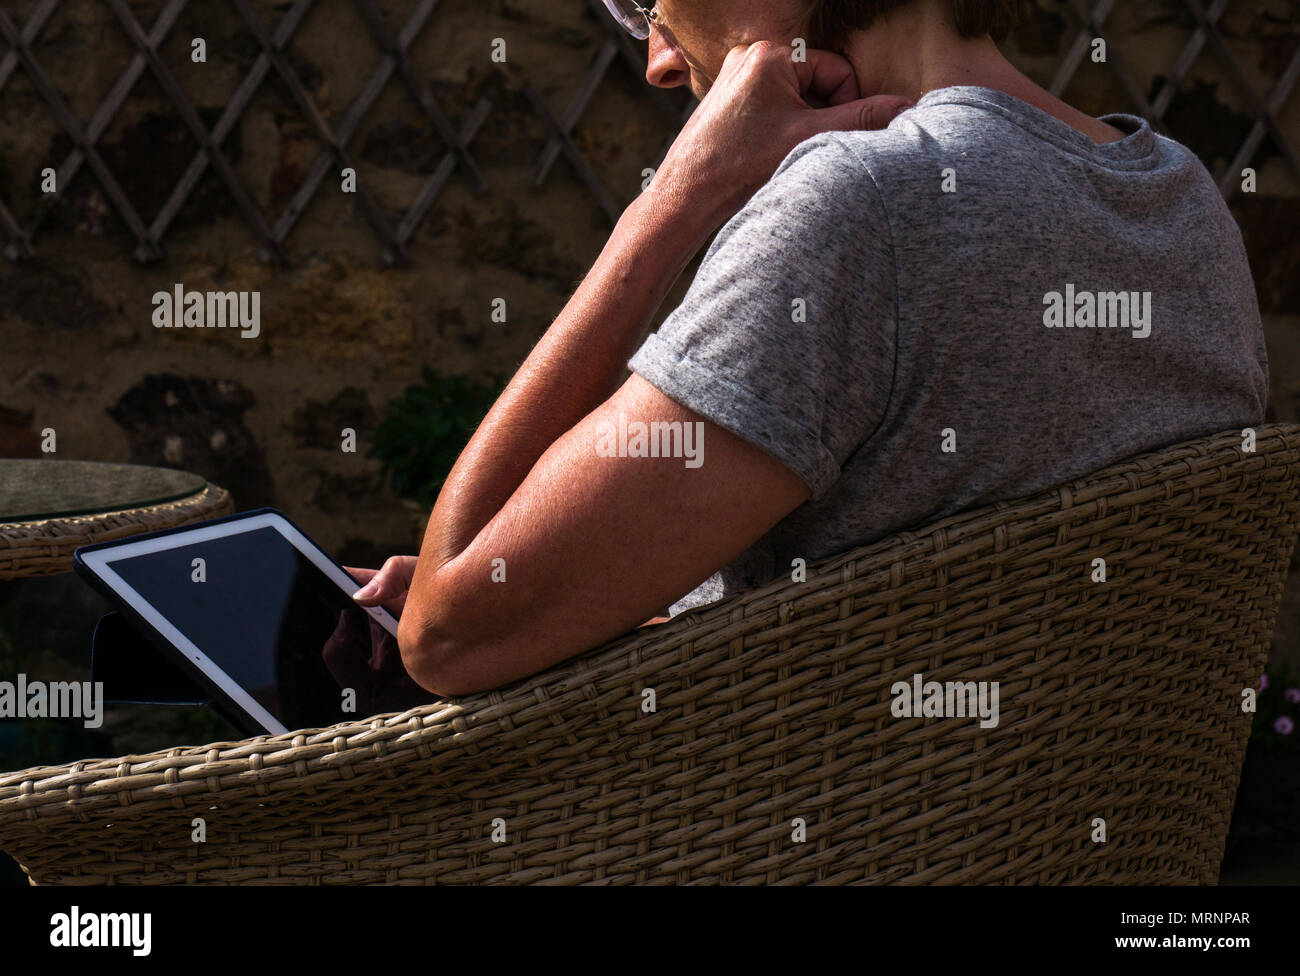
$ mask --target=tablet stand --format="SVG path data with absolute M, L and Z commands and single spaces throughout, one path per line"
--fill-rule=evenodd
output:
M 98 620 L 92 637 L 91 654 L 91 681 L 103 682 L 105 703 L 183 706 L 207 706 L 237 729 L 247 729 L 247 719 L 234 714 L 213 700 L 208 693 L 164 655 L 118 611 L 109 611 Z M 247 734 L 261 734 L 262 730 L 253 730 Z
M 117 611 L 110 611 L 100 618 L 96 625 L 92 639 L 91 681 L 103 682 L 105 702 L 119 704 L 211 705 L 210 697 L 151 644 Z

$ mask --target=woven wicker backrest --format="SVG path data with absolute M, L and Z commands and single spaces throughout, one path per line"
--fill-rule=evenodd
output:
M 969 511 L 812 566 L 805 583 L 778 582 L 638 632 L 507 690 L 326 729 L 0 775 L 0 843 L 41 883 L 730 882 L 1215 883 L 1252 716 L 1242 711 L 1242 690 L 1257 686 L 1297 532 L 1300 426 L 1262 425 L 1253 454 L 1235 431 L 1154 452 L 1029 499 Z M 984 728 L 977 717 L 898 717 L 890 688 L 919 674 L 927 681 L 999 682 L 999 724 Z M 206 843 L 191 841 L 194 817 L 206 819 Z M 1097 559 L 1105 560 L 1106 582 L 1095 581 Z

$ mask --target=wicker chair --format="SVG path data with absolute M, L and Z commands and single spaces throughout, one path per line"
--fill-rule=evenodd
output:
M 633 634 L 508 689 L 325 729 L 0 775 L 0 847 L 22 862 L 33 883 L 765 883 L 1216 883 L 1252 715 L 1242 711 L 1242 690 L 1258 684 L 1297 531 L 1300 425 L 1261 425 L 1254 453 L 1234 431 L 1152 452 L 1028 499 L 971 510 L 810 567 L 807 583 L 777 582 Z M 999 681 L 1000 722 L 986 729 L 977 718 L 894 717 L 890 687 L 919 673 L 927 680 Z M 206 818 L 207 842 L 191 843 L 191 820 Z M 1106 560 L 1106 582 L 1093 581 L 1097 558 Z

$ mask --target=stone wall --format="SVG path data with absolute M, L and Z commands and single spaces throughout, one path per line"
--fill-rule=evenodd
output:
M 582 0 L 445 0 L 411 46 L 413 68 L 455 125 L 481 97 L 493 105 L 470 150 L 488 186 L 477 193 L 463 171 L 454 173 L 411 239 L 409 264 L 389 268 L 356 195 L 341 192 L 335 163 L 285 243 L 285 262 L 265 262 L 258 237 L 210 168 L 164 237 L 161 261 L 135 262 L 134 241 L 92 172 L 83 165 L 34 236 L 35 258 L 0 263 L 0 456 L 37 456 L 40 429 L 56 428 L 60 456 L 186 467 L 231 490 L 240 509 L 272 504 L 285 511 L 346 563 L 375 565 L 389 553 L 417 551 L 425 514 L 388 491 L 363 446 L 388 401 L 417 379 L 422 365 L 478 377 L 514 371 L 601 248 L 610 223 L 567 159 L 560 158 L 539 188 L 532 169 L 550 133 L 523 89 L 530 82 L 558 117 L 571 101 L 607 35 Z M 1271 419 L 1300 421 L 1300 252 L 1294 240 L 1300 201 L 1296 176 L 1274 142 L 1266 137 L 1251 163 L 1258 171 L 1258 191 L 1232 199 L 1257 279 L 1272 365 Z M 104 160 L 147 223 L 161 208 L 198 148 L 161 85 L 146 70 L 97 142 Z M 1110 64 L 1084 59 L 1063 97 L 1090 114 L 1136 110 L 1113 67 L 1116 55 L 1151 99 L 1196 27 L 1182 0 L 1126 0 L 1105 24 Z M 222 146 L 242 186 L 270 222 L 279 217 L 323 148 L 294 99 L 271 72 Z M 574 130 L 575 143 L 619 202 L 631 199 L 673 125 L 647 98 L 647 85 L 626 64 L 613 64 Z M 391 220 L 414 198 L 444 152 L 409 91 L 393 77 L 348 144 L 361 182 Z M 32 47 L 77 119 L 90 119 L 135 52 L 108 6 L 93 0 L 65 0 Z M 162 58 L 206 126 L 214 125 L 261 50 L 226 2 L 192 3 L 161 46 Z M 381 56 L 351 2 L 319 0 L 288 47 L 288 61 L 330 126 L 337 126 Z M 61 163 L 73 147 L 21 67 L 0 90 L 0 199 L 25 222 L 42 206 L 39 169 Z M 1196 150 L 1216 177 L 1223 174 L 1256 118 L 1212 44 L 1205 46 L 1167 111 L 1168 132 Z M 1288 0 L 1232 2 L 1220 30 L 1246 81 L 1262 95 L 1272 91 L 1296 52 L 1300 18 Z M 194 290 L 257 290 L 261 296 L 262 334 L 249 341 L 230 331 L 153 329 L 151 295 L 179 284 Z M 1037 0 L 1033 15 L 1004 46 L 1013 59 L 1043 85 L 1050 85 L 1078 30 L 1064 0 Z M 1299 667 L 1300 575 L 1288 595 L 1275 650 Z M 1291 96 L 1277 115 L 1278 129 L 1300 146 L 1300 96 Z M 162 0 L 133 0 L 129 6 L 147 30 L 163 7 Z M 290 5 L 254 0 L 264 24 L 276 23 Z M 413 2 L 379 3 L 390 25 L 404 21 Z M 356 428 L 363 451 L 340 452 L 339 430 Z M 21 0 L 4 5 L 21 25 L 37 4 Z M 207 62 L 190 61 L 193 37 L 206 40 Z M 491 321 L 491 302 L 507 299 L 508 322 Z M 489 57 L 495 37 L 506 40 L 505 64 Z
M 286 511 L 344 559 L 369 564 L 390 553 L 417 551 L 423 519 L 387 490 L 364 446 L 386 402 L 419 376 L 421 365 L 474 376 L 514 372 L 600 250 L 610 224 L 563 157 L 540 188 L 532 185 L 532 167 L 549 134 L 521 88 L 531 81 L 558 116 L 571 99 L 605 34 L 579 2 L 442 4 L 411 49 L 413 66 L 455 125 L 481 96 L 492 100 L 492 109 L 469 149 L 488 187 L 478 194 L 463 173 L 454 174 L 410 242 L 410 265 L 388 268 L 355 195 L 343 193 L 335 164 L 286 242 L 287 264 L 264 263 L 258 238 L 210 169 L 164 240 L 164 259 L 147 265 L 132 261 L 133 241 L 88 168 L 82 168 L 35 238 L 36 259 L 0 265 L 0 320 L 5 352 L 0 394 L 0 454 L 36 457 L 38 430 L 55 427 L 60 456 L 185 467 L 231 490 L 240 509 L 272 504 Z M 103 157 L 147 222 L 160 208 L 197 149 L 164 91 L 146 72 L 99 141 Z M 322 149 L 286 87 L 268 77 L 222 147 L 255 204 L 274 221 Z M 443 153 L 408 89 L 391 79 L 349 145 L 359 179 L 393 218 L 411 202 Z M 212 126 L 260 50 L 226 3 L 192 4 L 162 47 L 163 57 L 207 125 Z M 42 32 L 35 53 L 79 118 L 90 118 L 133 51 L 106 4 L 71 0 Z M 672 127 L 646 110 L 639 78 L 615 66 L 574 137 L 619 199 L 630 199 Z M 351 3 L 324 0 L 306 19 L 289 47 L 289 59 L 323 115 L 335 127 L 381 56 Z M 4 200 L 21 215 L 34 211 L 41 166 L 59 164 L 72 146 L 21 69 L 0 93 L 0 155 Z M 254 340 L 227 331 L 153 329 L 151 295 L 179 283 L 189 290 L 260 291 L 262 333 Z M 356 429 L 361 450 L 347 455 L 339 447 L 343 427 Z M 190 63 L 190 37 L 206 40 L 208 63 Z M 136 2 L 132 9 L 147 26 L 163 4 Z M 412 4 L 381 4 L 391 24 L 401 23 Z M 285 4 L 254 4 L 268 25 L 282 15 Z M 506 298 L 508 322 L 491 322 L 491 302 Z M 488 57 L 496 36 L 507 40 L 505 65 Z

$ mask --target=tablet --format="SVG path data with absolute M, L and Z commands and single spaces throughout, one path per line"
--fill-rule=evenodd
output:
M 350 597 L 361 585 L 280 511 L 264 508 L 201 523 L 79 548 L 74 555 L 74 568 L 124 614 L 140 632 L 213 696 L 214 705 L 247 734 L 278 734 L 297 729 L 319 728 L 385 711 L 399 711 L 438 699 L 414 683 L 402 664 L 396 640 L 397 618 L 384 607 L 363 608 Z

